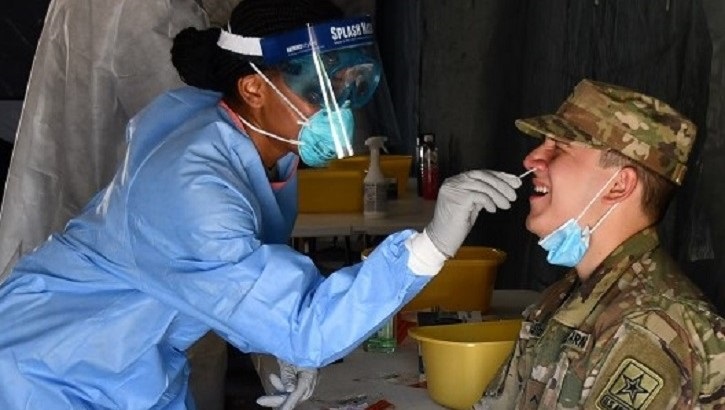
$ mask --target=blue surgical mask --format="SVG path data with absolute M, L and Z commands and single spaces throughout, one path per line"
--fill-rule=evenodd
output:
M 296 107 L 289 100 L 254 64 L 249 63 L 255 70 L 280 97 L 297 115 L 300 119 L 298 122 L 301 127 L 296 140 L 279 136 L 255 126 L 240 116 L 238 116 L 244 125 L 251 129 L 271 138 L 299 146 L 299 156 L 304 163 L 312 167 L 325 167 L 330 160 L 352 154 L 351 140 L 354 129 L 354 115 L 346 102 L 341 108 L 334 99 L 331 107 L 322 108 L 309 118 L 308 118 Z
M 588 249 L 591 235 L 611 213 L 615 209 L 618 204 L 613 204 L 591 229 L 587 226 L 583 228 L 579 225 L 579 221 L 619 173 L 619 169 L 599 191 L 579 215 L 575 218 L 571 218 L 555 230 L 543 238 L 539 240 L 538 244 L 548 252 L 547 257 L 547 261 L 551 264 L 568 267 L 574 267 L 581 261 Z
M 583 230 L 575 219 L 570 219 L 554 231 L 545 237 L 541 239 L 538 243 L 544 250 L 548 251 L 547 257 L 547 261 L 552 264 L 561 266 L 572 267 L 576 266 L 581 260 L 588 249 L 591 231 L 587 227 Z
M 343 144 L 349 145 L 351 142 L 351 137 L 354 131 L 354 119 L 352 111 L 348 108 L 340 108 L 339 110 L 332 112 L 322 108 L 305 122 L 300 130 L 298 140 L 301 143 L 299 147 L 299 155 L 301 160 L 310 167 L 323 167 L 327 165 L 329 161 L 337 157 L 334 132 L 337 132 Z M 331 122 L 328 116 L 333 116 L 340 117 Z

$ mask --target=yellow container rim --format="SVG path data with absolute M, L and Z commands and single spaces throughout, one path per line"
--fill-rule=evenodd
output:
M 408 333 L 412 338 L 421 342 L 429 342 L 442 345 L 461 346 L 473 347 L 481 343 L 494 344 L 514 342 L 518 337 L 503 339 L 503 335 L 495 335 L 499 336 L 490 340 L 467 341 L 441 339 L 440 335 L 445 333 L 467 327 L 480 327 L 484 328 L 489 327 L 513 327 L 517 329 L 516 334 L 518 334 L 522 321 L 521 319 L 508 319 L 504 320 L 477 322 L 473 322 L 444 325 L 420 326 L 408 329 Z

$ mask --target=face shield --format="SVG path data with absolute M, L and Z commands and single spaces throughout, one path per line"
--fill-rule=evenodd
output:
M 380 80 L 381 72 L 380 59 L 374 42 L 373 27 L 369 17 L 361 17 L 324 23 L 266 38 L 261 41 L 265 64 L 269 67 L 278 69 L 282 73 L 285 82 L 296 94 L 312 104 L 322 107 L 326 104 L 326 98 L 334 99 L 337 105 L 358 108 L 366 104 L 372 96 Z
M 262 58 L 267 69 L 279 71 L 287 87 L 305 101 L 321 109 L 308 119 L 278 91 L 281 97 L 290 105 L 300 118 L 301 134 L 296 142 L 285 140 L 300 145 L 300 153 L 303 161 L 320 166 L 330 159 L 352 155 L 351 140 L 354 129 L 352 110 L 362 107 L 370 101 L 380 81 L 381 73 L 380 59 L 374 40 L 373 27 L 369 16 L 326 22 L 263 38 L 244 37 L 223 31 L 218 42 L 220 48 L 240 54 Z M 309 161 L 304 161 L 307 154 Z

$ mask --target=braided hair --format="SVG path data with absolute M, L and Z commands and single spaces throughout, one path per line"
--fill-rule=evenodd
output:
M 215 28 L 200 30 L 190 27 L 181 31 L 174 39 L 171 51 L 171 60 L 181 78 L 186 84 L 200 88 L 223 92 L 228 98 L 237 96 L 236 84 L 239 78 L 254 73 L 249 63 L 251 62 L 264 70 L 262 57 L 245 56 L 221 49 L 217 44 L 221 29 Z M 232 33 L 249 37 L 262 37 L 304 27 L 307 23 L 312 24 L 343 17 L 342 11 L 328 0 L 242 0 L 234 9 L 230 18 L 229 25 Z

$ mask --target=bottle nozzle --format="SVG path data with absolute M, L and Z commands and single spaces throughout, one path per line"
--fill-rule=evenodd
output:
M 386 147 L 385 146 L 385 142 L 387 141 L 387 137 L 383 136 L 374 136 L 367 138 L 365 141 L 365 145 L 369 147 L 371 150 L 376 149 L 381 149 L 385 152 L 387 153 L 388 152 Z

